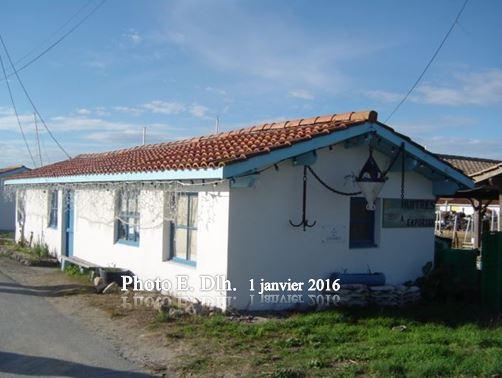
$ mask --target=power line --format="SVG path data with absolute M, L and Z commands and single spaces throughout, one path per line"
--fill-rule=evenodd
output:
M 70 160 L 72 158 L 68 153 L 62 146 L 52 133 L 41 115 L 32 99 L 22 81 L 19 75 L 17 70 L 15 68 L 9 53 L 2 36 L 0 35 L 0 41 L 2 45 L 10 64 L 11 68 L 16 76 L 17 80 L 26 96 L 43 125 L 50 136 L 56 144 L 63 152 Z
M 386 118 L 385 123 L 387 123 L 407 99 L 420 82 L 431 65 L 440 51 L 459 20 L 469 0 L 465 0 L 462 6 L 456 16 L 452 24 L 439 45 L 430 59 L 421 73 L 417 79 L 400 102 L 396 106 L 392 111 L 388 117 Z
M 62 41 L 73 32 L 81 25 L 101 7 L 107 0 L 103 0 L 98 4 L 83 18 L 58 39 L 37 55 L 19 68 L 17 70 L 13 68 L 13 72 L 10 72 L 6 77 L 10 77 L 16 74 L 16 71 L 19 72 L 23 70 L 32 64 L 39 59 Z
M 7 86 L 10 98 L 15 114 L 20 131 L 26 147 L 30 157 L 33 163 L 33 166 L 36 167 L 35 159 L 34 158 L 30 148 L 29 147 L 24 131 L 21 124 L 13 96 L 9 81 L 7 78 L 7 76 L 5 68 L 2 58 L 0 54 L 0 62 Z
M 43 162 L 41 150 L 40 139 L 36 113 L 34 113 L 33 116 L 34 116 L 34 120 L 36 135 L 38 150 L 39 158 L 40 162 L 40 166 L 43 166 Z
M 79 9 L 68 18 L 59 28 L 54 31 L 46 38 L 40 42 L 38 46 L 35 46 L 31 49 L 25 54 L 16 60 L 14 63 L 16 66 L 27 57 L 31 55 L 38 49 L 38 47 L 42 46 L 51 40 L 53 36 L 55 36 L 61 31 L 69 24 L 86 8 L 91 4 L 93 0 L 88 0 L 83 6 L 79 7 Z

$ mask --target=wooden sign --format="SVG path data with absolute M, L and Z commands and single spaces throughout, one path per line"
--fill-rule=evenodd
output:
M 383 217 L 382 228 L 405 228 L 434 227 L 435 223 L 435 200 L 421 199 L 405 199 L 403 203 L 401 199 L 383 199 Z

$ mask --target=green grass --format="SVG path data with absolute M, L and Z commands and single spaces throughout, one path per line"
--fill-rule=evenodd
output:
M 179 369 L 183 372 L 210 373 L 244 371 L 248 375 L 285 377 L 308 376 L 351 376 L 356 375 L 387 376 L 490 376 L 502 374 L 502 323 L 500 319 L 485 313 L 475 306 L 456 304 L 431 304 L 403 309 L 376 309 L 334 310 L 320 312 L 293 314 L 281 319 L 277 318 L 260 323 L 250 324 L 236 322 L 222 316 L 206 317 L 186 317 L 164 325 L 167 339 L 176 340 L 181 339 L 193 346 L 193 353 L 181 357 Z M 393 326 L 406 325 L 406 331 L 393 330 Z
M 48 245 L 44 243 L 36 243 L 31 247 L 25 243 L 18 243 L 12 240 L 7 240 L 3 239 L 1 244 L 9 249 L 24 256 L 27 260 L 36 261 L 46 258 L 50 255 Z
M 65 267 L 64 271 L 70 276 L 75 277 L 81 277 L 88 278 L 89 274 L 89 270 L 85 268 L 81 268 L 76 265 L 70 264 Z

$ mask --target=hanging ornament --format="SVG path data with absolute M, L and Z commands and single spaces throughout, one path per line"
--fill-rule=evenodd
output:
M 381 171 L 373 157 L 371 145 L 368 158 L 355 181 L 367 201 L 366 209 L 370 211 L 375 211 L 375 201 L 379 194 L 387 178 Z

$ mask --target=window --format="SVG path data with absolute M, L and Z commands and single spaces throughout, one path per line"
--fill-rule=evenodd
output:
M 117 241 L 125 244 L 138 245 L 140 236 L 139 229 L 139 222 L 140 216 L 138 204 L 139 191 L 134 190 L 130 191 L 120 190 L 118 193 L 118 208 L 117 231 Z
M 198 197 L 198 193 L 181 193 L 178 198 L 177 208 L 175 222 L 171 224 L 170 242 L 171 246 L 171 256 L 173 260 L 187 263 L 194 266 L 197 258 L 197 217 Z
M 55 190 L 49 192 L 49 221 L 48 226 L 51 228 L 57 228 L 58 222 L 58 192 L 59 191 Z
M 352 197 L 350 204 L 350 235 L 349 248 L 359 248 L 376 247 L 375 238 L 375 211 L 368 211 L 366 208 L 366 202 L 365 198 L 356 197 Z

